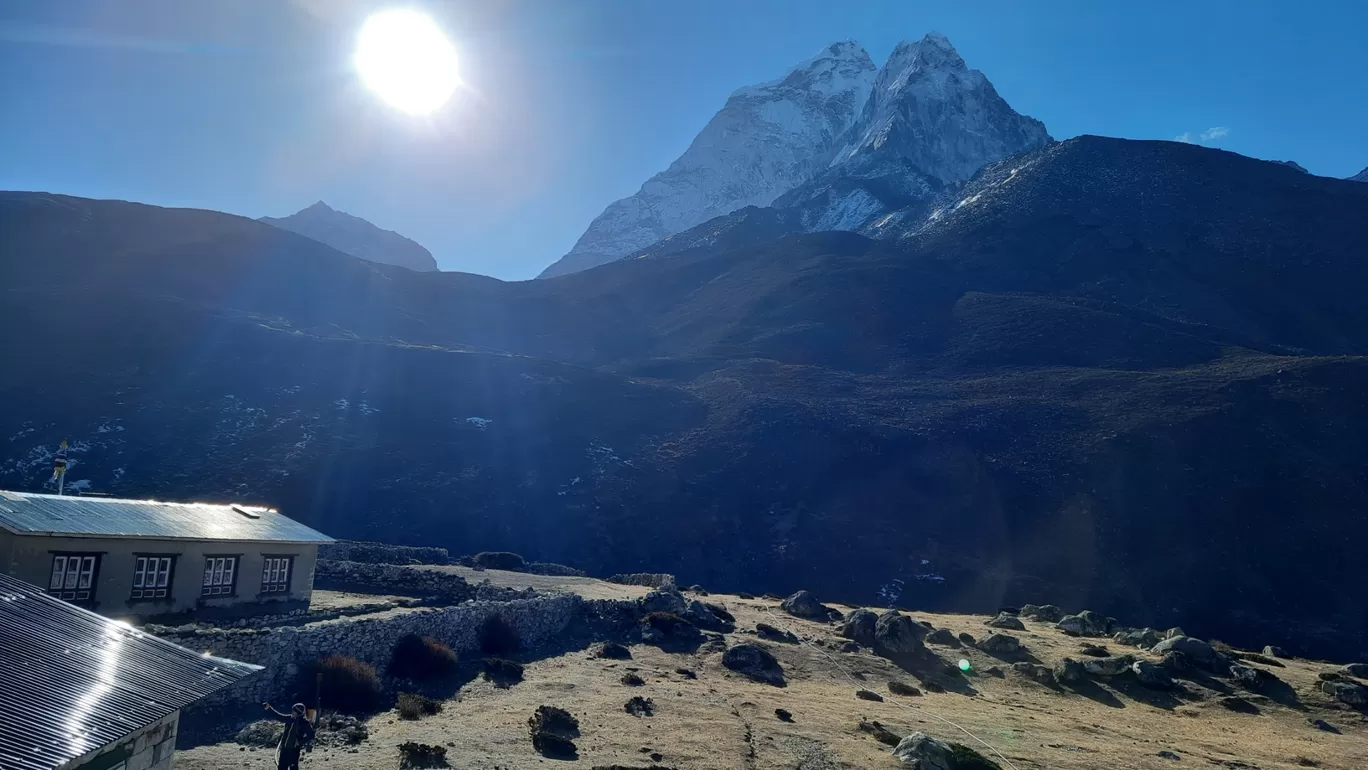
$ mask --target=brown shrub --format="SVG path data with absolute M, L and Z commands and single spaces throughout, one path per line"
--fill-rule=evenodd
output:
M 522 644 L 518 633 L 502 615 L 495 614 L 487 617 L 481 625 L 478 634 L 478 639 L 481 651 L 488 655 L 507 655 L 517 651 Z
M 316 681 L 323 702 L 328 708 L 347 713 L 370 713 L 379 709 L 383 695 L 383 688 L 375 667 L 351 657 L 339 654 L 333 654 L 317 660 L 305 670 L 305 679 L 301 684 L 301 690 L 306 692 L 313 689 Z
M 424 716 L 435 715 L 443 709 L 440 702 L 431 698 L 418 694 L 403 692 L 398 695 L 397 702 L 397 709 L 401 719 L 412 720 L 417 720 Z
M 390 676 L 422 681 L 445 678 L 456 671 L 458 660 L 457 655 L 444 643 L 432 637 L 409 634 L 398 640 L 394 648 L 388 670 Z

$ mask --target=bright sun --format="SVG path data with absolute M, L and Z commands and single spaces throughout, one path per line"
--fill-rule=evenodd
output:
M 455 49 L 431 17 L 412 9 L 392 9 L 376 13 L 366 20 L 359 33 L 354 58 L 354 65 L 364 83 L 392 106 L 417 116 L 432 113 L 444 104 L 460 84 Z

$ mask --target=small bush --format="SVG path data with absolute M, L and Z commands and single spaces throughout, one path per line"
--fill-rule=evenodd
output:
M 483 662 L 483 672 L 486 679 L 501 687 L 509 687 L 522 681 L 524 674 L 524 668 L 521 664 L 508 660 L 496 658 L 486 658 Z
M 919 696 L 922 694 L 919 689 L 905 682 L 898 680 L 890 680 L 888 684 L 888 688 L 891 693 L 904 696 Z
M 605 642 L 600 645 L 591 653 L 591 657 L 601 659 L 605 659 L 622 660 L 631 659 L 632 655 L 629 649 L 623 645 L 613 642 Z
M 390 676 L 422 681 L 445 678 L 456 671 L 458 661 L 457 656 L 447 645 L 432 637 L 409 634 L 398 640 L 394 648 L 388 670 Z
M 622 676 L 620 680 L 622 684 L 630 686 L 641 686 L 645 684 L 645 681 L 637 674 L 633 672 L 628 672 Z
M 475 555 L 472 560 L 475 565 L 487 569 L 492 569 L 521 572 L 526 570 L 526 563 L 521 555 L 509 552 L 482 552 Z
M 1221 653 L 1234 655 L 1237 651 L 1230 645 L 1220 640 L 1212 639 L 1209 643 L 1212 648 L 1217 652 Z
M 495 614 L 487 617 L 481 625 L 478 634 L 479 645 L 482 652 L 488 655 L 507 655 L 517 651 L 522 644 L 518 633 L 502 615 Z
M 447 767 L 446 757 L 447 749 L 441 746 L 422 744 L 410 741 L 398 746 L 401 757 L 401 768 Z
M 417 720 L 424 716 L 435 715 L 443 709 L 441 703 L 431 698 L 417 694 L 404 692 L 398 694 L 397 703 L 397 709 L 401 719 L 412 720 Z
M 998 764 L 988 759 L 974 749 L 958 743 L 951 743 L 951 766 L 957 770 L 1002 770 Z
M 318 685 L 323 702 L 329 708 L 346 713 L 370 713 L 379 710 L 383 694 L 383 688 L 375 667 L 351 657 L 339 654 L 335 654 L 316 660 L 312 666 L 306 667 L 305 678 L 301 685 L 301 692 L 314 688 L 315 676 L 322 675 Z

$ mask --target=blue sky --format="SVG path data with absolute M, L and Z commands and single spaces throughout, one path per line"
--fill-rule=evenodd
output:
M 738 86 L 771 79 L 833 40 L 858 39 L 879 63 L 898 41 L 934 29 L 947 34 L 971 66 L 983 71 L 1014 108 L 1044 121 L 1056 139 L 1087 133 L 1136 138 L 1180 137 L 1261 158 L 1295 160 L 1314 173 L 1343 178 L 1368 166 L 1367 2 L 1334 2 L 988 2 L 697 0 L 495 0 L 407 2 L 430 12 L 455 39 L 468 87 L 434 117 L 415 118 L 395 112 L 359 86 L 348 62 L 356 30 L 368 12 L 397 4 L 364 0 L 8 0 L 0 5 L 0 189 L 29 189 L 215 209 L 250 216 L 285 215 L 319 200 L 416 239 L 433 252 L 443 269 L 528 279 L 568 250 L 594 215 L 669 164 Z

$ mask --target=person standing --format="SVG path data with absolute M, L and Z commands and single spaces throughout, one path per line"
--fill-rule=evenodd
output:
M 315 730 L 306 717 L 306 709 L 303 703 L 295 703 L 289 715 L 278 711 L 268 702 L 263 704 L 264 708 L 278 718 L 285 722 L 285 728 L 277 748 L 277 770 L 298 770 L 301 751 L 312 751 L 315 735 Z

